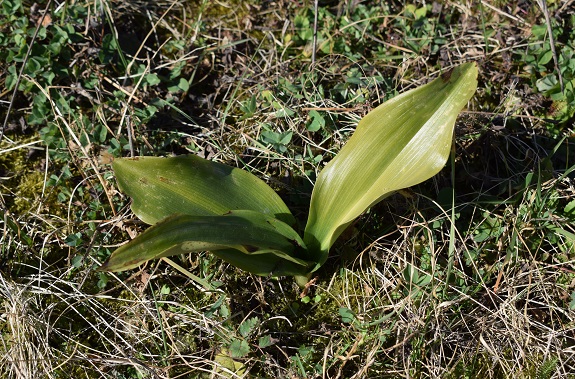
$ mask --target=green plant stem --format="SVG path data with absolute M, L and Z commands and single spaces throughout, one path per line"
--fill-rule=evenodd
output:
M 163 260 L 181 273 L 202 286 L 206 291 L 211 292 L 215 292 L 215 289 L 208 281 L 201 278 L 193 274 L 176 263 L 172 260 L 166 257 L 163 257 L 162 260 Z
M 168 348 L 167 344 L 166 335 L 162 321 L 163 319 L 158 302 L 155 295 L 154 289 L 152 286 L 151 280 L 148 282 L 154 303 L 157 315 L 161 333 L 162 337 L 163 346 L 164 350 L 163 355 L 164 364 L 168 364 L 165 362 L 165 358 L 168 354 L 169 349 Z
M 451 172 L 452 194 L 451 203 L 451 217 L 448 254 L 448 264 L 447 271 L 445 279 L 445 285 L 443 291 L 444 298 L 446 298 L 453 269 L 455 258 L 455 142 L 453 139 L 450 158 Z

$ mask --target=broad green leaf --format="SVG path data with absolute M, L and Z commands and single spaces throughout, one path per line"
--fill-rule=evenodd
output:
M 243 170 L 207 160 L 194 155 L 188 155 L 168 158 L 146 157 L 116 159 L 113 164 L 120 189 L 133 198 L 132 210 L 141 220 L 149 224 L 153 224 L 173 214 L 184 214 L 196 216 L 221 215 L 231 210 L 247 209 L 263 213 L 293 225 L 295 220 L 286 205 L 273 189 L 251 173 Z
M 475 92 L 477 84 L 477 69 L 474 63 L 467 63 L 447 72 L 428 84 L 409 91 L 386 102 L 368 114 L 360 121 L 354 134 L 333 160 L 324 168 L 318 177 L 312 196 L 310 212 L 304 239 L 310 251 L 309 259 L 319 262 L 316 269 L 325 262 L 329 249 L 346 226 L 370 207 L 395 191 L 420 183 L 438 173 L 446 162 L 450 152 L 455 121 L 458 114 Z
M 117 249 L 109 258 L 100 269 L 107 271 L 122 271 L 136 267 L 148 260 L 199 251 L 209 251 L 241 269 L 260 275 L 301 275 L 307 273 L 312 265 L 299 255 L 306 248 L 298 234 L 287 224 L 258 212 L 247 210 L 230 211 L 227 215 L 208 216 L 173 215 L 149 228 L 129 243 Z

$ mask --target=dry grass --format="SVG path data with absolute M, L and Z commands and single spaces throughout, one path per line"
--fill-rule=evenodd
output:
M 561 174 L 573 164 L 571 126 L 557 127 L 544 121 L 551 101 L 536 91 L 519 58 L 529 45 L 532 27 L 546 19 L 535 3 L 482 1 L 434 3 L 420 24 L 410 23 L 407 2 L 328 2 L 320 7 L 318 53 L 312 65 L 310 43 L 299 38 L 301 21 L 313 15 L 313 2 L 289 1 L 265 2 L 228 0 L 215 2 L 79 2 L 88 9 L 80 32 L 84 45 L 72 45 L 71 74 L 50 86 L 31 74 L 21 79 L 33 88 L 12 98 L 10 90 L 0 93 L 2 105 L 13 103 L 0 150 L 0 186 L 3 220 L 0 291 L 0 378 L 100 377 L 104 378 L 265 377 L 288 378 L 575 378 L 575 313 L 570 304 L 575 288 L 573 220 L 564 207 L 574 198 L 572 178 Z M 303 299 L 290 278 L 259 278 L 239 271 L 203 253 L 175 260 L 183 270 L 159 260 L 130 273 L 102 276 L 93 271 L 110 251 L 143 229 L 128 208 L 128 200 L 117 189 L 108 163 L 113 155 L 194 153 L 250 170 L 276 188 L 301 220 L 305 219 L 312 184 L 323 165 L 341 148 L 362 116 L 385 99 L 427 81 L 442 69 L 470 60 L 479 62 L 481 87 L 457 126 L 456 158 L 438 177 L 416 188 L 394 196 L 362 217 L 346 235 Z M 31 112 L 33 95 L 39 92 L 47 96 L 45 124 L 22 126 Z M 99 61 L 105 34 L 122 37 L 110 64 Z M 566 1 L 551 8 L 555 19 L 566 23 L 571 11 Z M 292 133 L 290 141 L 275 147 L 264 135 Z M 321 114 L 326 124 L 317 132 L 308 131 L 314 111 Z M 234 344 L 244 341 L 250 349 L 244 356 L 234 356 Z M 5 85 L 11 62 L 0 62 L 0 83 Z M 182 78 L 189 81 L 189 90 L 168 90 Z M 451 211 L 451 171 L 455 179 L 455 210 Z M 49 125 L 55 129 L 54 143 L 40 129 Z M 107 130 L 106 139 L 98 140 L 93 124 Z M 243 110 L 253 96 L 257 103 L 252 113 Z M 552 133 L 569 137 L 551 153 L 559 140 Z M 75 111 L 61 111 L 63 97 Z M 153 105 L 158 110 L 150 117 L 143 113 Z M 91 88 L 86 87 L 88 75 L 96 74 Z M 139 72 L 159 75 L 155 82 Z M 256 317 L 255 326 L 246 332 L 247 323 Z M 33 21 L 38 9 L 27 15 Z

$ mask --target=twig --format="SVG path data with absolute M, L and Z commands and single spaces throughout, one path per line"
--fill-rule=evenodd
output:
M 126 117 L 126 125 L 128 137 L 130 152 L 130 157 L 134 158 L 135 154 L 134 151 L 133 136 L 133 132 L 132 127 L 130 121 L 130 117 L 128 114 Z
M 316 65 L 315 64 L 316 56 L 317 41 L 318 13 L 318 0 L 314 0 L 314 24 L 313 28 L 314 28 L 313 32 L 313 36 L 312 57 L 312 66 Z
M 554 62 L 555 69 L 558 75 L 561 91 L 563 94 L 564 90 L 564 85 L 561 71 L 559 68 L 557 55 L 556 51 L 554 38 L 551 24 L 551 20 L 547 6 L 546 0 L 537 0 L 538 5 L 540 6 L 545 17 L 548 32 L 550 40 L 550 45 Z
M 347 112 L 360 110 L 363 107 L 359 106 L 355 106 L 357 107 L 349 108 L 328 107 L 305 107 L 300 109 L 303 111 L 313 111 L 311 110 L 317 111 L 321 111 L 342 112 Z
M 568 0 L 570 1 L 566 1 L 556 13 L 556 15 L 561 13 L 566 9 L 570 7 L 575 0 Z
M 482 0 L 481 3 L 489 8 L 502 15 L 509 18 L 514 21 L 523 24 L 525 24 L 525 20 L 520 17 L 517 17 L 505 12 L 498 8 L 490 4 L 484 0 Z

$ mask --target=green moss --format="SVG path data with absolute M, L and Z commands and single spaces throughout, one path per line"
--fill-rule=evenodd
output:
M 40 164 L 39 159 L 30 158 L 28 148 L 21 148 L 4 154 L 0 154 L 0 173 L 5 179 L 3 182 L 3 193 L 11 195 L 4 197 L 7 207 L 11 213 L 20 215 L 28 212 L 37 204 L 41 197 L 44 184 L 44 173 L 37 170 L 34 166 Z M 18 141 L 21 145 L 37 140 L 37 136 L 31 136 Z M 49 210 L 54 210 L 56 214 L 60 213 L 61 206 L 55 206 Z
M 44 176 L 41 172 L 33 171 L 22 176 L 16 188 L 16 196 L 14 200 L 14 212 L 18 214 L 22 214 L 30 211 L 33 206 L 41 195 L 44 181 Z

